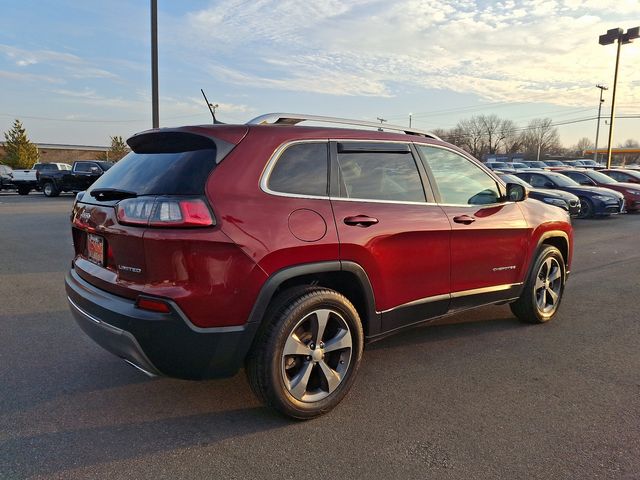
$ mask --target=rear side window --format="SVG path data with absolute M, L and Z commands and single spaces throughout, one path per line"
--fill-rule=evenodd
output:
M 272 191 L 283 193 L 317 196 L 327 196 L 328 176 L 328 143 L 302 143 L 290 146 L 281 154 L 269 176 L 267 186 Z
M 338 155 L 338 161 L 340 172 L 340 196 L 346 198 L 394 201 L 426 202 L 425 194 L 416 164 L 410 152 L 403 153 L 391 152 L 361 152 L 357 153 L 342 153 Z
M 216 164 L 216 148 L 211 149 L 172 153 L 139 153 L 131 152 L 106 171 L 92 186 L 89 190 L 109 188 L 134 192 L 138 195 L 200 195 L 204 193 L 204 187 L 207 179 Z

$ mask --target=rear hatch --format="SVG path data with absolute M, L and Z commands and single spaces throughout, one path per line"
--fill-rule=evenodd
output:
M 147 262 L 171 261 L 171 259 L 153 258 L 149 260 L 145 254 L 145 234 L 150 230 L 165 230 L 173 235 L 180 231 L 211 228 L 215 227 L 215 216 L 204 194 L 207 179 L 221 161 L 246 134 L 246 127 L 215 127 L 148 131 L 128 139 L 132 151 L 107 171 L 85 192 L 78 195 L 72 214 L 72 229 L 75 254 L 75 269 L 82 278 L 97 287 L 123 297 L 135 299 L 151 280 Z

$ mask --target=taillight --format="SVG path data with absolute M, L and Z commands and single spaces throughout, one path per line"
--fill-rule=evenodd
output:
M 215 225 L 214 219 L 206 203 L 200 198 L 160 197 L 139 197 L 120 201 L 117 206 L 117 217 L 119 222 L 123 224 L 159 227 L 203 227 Z

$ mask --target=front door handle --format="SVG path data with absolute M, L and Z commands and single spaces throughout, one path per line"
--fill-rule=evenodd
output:
M 453 218 L 453 222 L 466 225 L 472 224 L 471 223 L 475 222 L 476 219 L 474 217 L 467 215 L 461 215 Z
M 352 216 L 344 218 L 344 222 L 346 225 L 353 226 L 368 227 L 372 225 L 376 224 L 380 221 L 376 218 L 371 217 L 364 215 L 355 215 L 357 216 Z

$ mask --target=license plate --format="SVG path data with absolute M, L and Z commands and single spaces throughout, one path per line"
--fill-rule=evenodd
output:
M 96 235 L 92 234 L 88 234 L 88 240 L 87 244 L 88 252 L 88 260 L 101 266 L 105 265 L 104 264 L 104 241 L 103 237 Z

